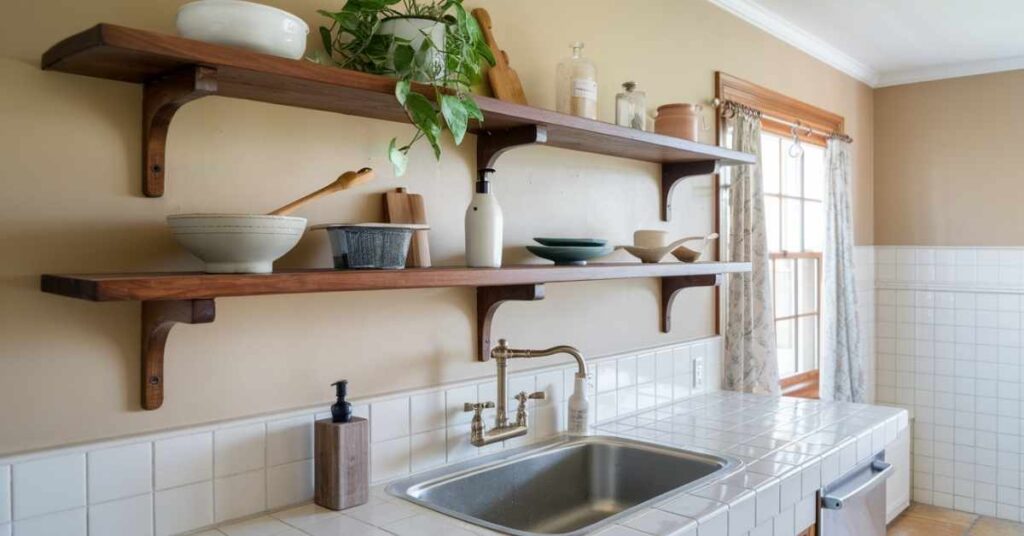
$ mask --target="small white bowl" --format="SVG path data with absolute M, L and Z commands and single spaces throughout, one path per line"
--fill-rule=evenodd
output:
M 176 240 L 185 248 L 205 262 L 205 271 L 209 273 L 272 273 L 273 262 L 289 251 L 297 244 L 305 229 L 307 220 L 300 217 L 261 215 L 199 214 L 184 214 L 168 216 L 167 222 Z
M 184 5 L 179 9 L 176 24 L 179 35 L 188 38 L 213 43 L 244 48 L 290 59 L 301 59 L 305 51 L 309 27 L 302 19 L 288 12 L 269 6 L 242 0 L 199 0 Z

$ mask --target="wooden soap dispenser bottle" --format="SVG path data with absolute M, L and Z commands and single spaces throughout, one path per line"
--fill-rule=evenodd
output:
M 337 402 L 331 407 L 332 418 L 315 421 L 315 504 L 334 510 L 341 510 L 367 503 L 369 493 L 369 428 L 367 419 L 352 416 L 350 403 L 345 400 L 347 392 L 347 379 L 332 384 L 336 389 Z

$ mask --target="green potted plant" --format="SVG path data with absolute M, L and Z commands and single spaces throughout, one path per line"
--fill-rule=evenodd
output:
M 347 0 L 339 12 L 320 10 L 320 14 L 331 19 L 331 25 L 319 27 L 325 53 L 318 60 L 338 67 L 399 78 L 394 94 L 417 130 L 410 142 L 400 146 L 395 138 L 390 141 L 388 154 L 397 175 L 403 175 L 407 167 L 409 150 L 419 139 L 426 138 L 438 159 L 441 152 L 439 139 L 444 129 L 448 129 L 457 145 L 461 143 L 471 119 L 482 121 L 483 116 L 470 92 L 470 87 L 481 79 L 483 64 L 494 65 L 495 61 L 475 19 L 466 12 L 460 0 Z M 414 81 L 438 86 L 434 100 L 410 89 Z

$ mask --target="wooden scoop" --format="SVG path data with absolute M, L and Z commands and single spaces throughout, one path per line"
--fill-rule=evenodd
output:
M 308 202 L 361 184 L 369 181 L 374 178 L 374 171 L 370 168 L 363 168 L 357 171 L 349 171 L 342 174 L 334 181 L 328 185 L 320 189 L 275 210 L 268 215 L 285 216 Z

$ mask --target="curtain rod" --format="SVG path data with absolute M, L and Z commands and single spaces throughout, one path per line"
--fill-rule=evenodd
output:
M 735 114 L 738 111 L 752 113 L 759 117 L 764 117 L 776 123 L 782 124 L 790 127 L 795 134 L 798 128 L 805 131 L 807 135 L 816 134 L 828 139 L 837 139 L 851 144 L 854 140 L 849 136 L 843 133 L 825 131 L 804 125 L 799 121 L 793 122 L 767 114 L 757 109 L 734 101 L 721 99 L 716 97 L 712 101 L 713 106 L 722 111 L 723 116 L 727 113 Z

